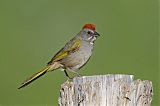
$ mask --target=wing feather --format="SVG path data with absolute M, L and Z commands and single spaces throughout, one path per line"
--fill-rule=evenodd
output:
M 64 47 L 58 52 L 57 53 L 51 60 L 51 61 L 47 63 L 50 64 L 53 62 L 55 62 L 59 61 L 69 55 L 69 54 L 74 52 L 78 50 L 81 44 L 81 40 L 79 39 L 75 39 L 77 40 L 73 39 L 64 46 L 66 47 Z

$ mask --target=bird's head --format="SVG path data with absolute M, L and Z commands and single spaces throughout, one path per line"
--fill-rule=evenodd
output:
M 80 34 L 83 39 L 84 40 L 88 41 L 92 43 L 96 40 L 96 38 L 100 36 L 101 35 L 97 32 L 96 31 L 96 26 L 93 24 L 85 24 L 82 29 L 80 33 Z

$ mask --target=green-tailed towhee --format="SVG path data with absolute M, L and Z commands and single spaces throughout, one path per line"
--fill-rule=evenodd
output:
M 23 87 L 24 87 L 29 84 L 36 79 L 43 75 L 47 72 L 55 70 L 60 68 L 64 69 L 64 71 L 67 77 L 69 77 L 66 71 L 71 71 L 78 74 L 76 71 L 76 70 L 81 68 L 82 67 L 86 64 L 92 54 L 93 49 L 94 45 L 94 42 L 99 35 L 96 31 L 96 28 L 94 24 L 85 24 L 80 32 L 73 38 L 67 43 L 66 44 L 60 51 L 56 53 L 54 57 L 48 63 L 46 67 L 42 70 L 34 74 L 23 82 L 19 88 L 19 89 Z

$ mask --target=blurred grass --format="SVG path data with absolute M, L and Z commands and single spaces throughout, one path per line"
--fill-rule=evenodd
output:
M 158 76 L 159 78 L 158 65 L 158 0 L 125 0 L 117 1 L 119 0 L 86 1 L 82 0 L 80 1 L 66 0 L 68 1 L 48 0 L 0 0 L 0 46 L 1 50 L 0 55 L 0 64 L 1 68 L 0 73 L 0 105 L 57 105 L 57 101 L 59 94 L 59 90 L 60 86 L 66 79 L 63 72 L 57 71 L 48 74 L 24 89 L 20 90 L 16 89 L 22 81 L 28 76 L 44 67 L 53 55 L 71 38 L 79 32 L 84 23 L 96 23 L 98 31 L 102 36 L 97 40 L 92 58 L 86 66 L 79 71 L 83 75 L 106 74 L 111 73 L 134 74 L 136 79 L 149 80 L 153 82 L 154 89 L 153 106 L 158 106 L 159 98 L 159 84 Z

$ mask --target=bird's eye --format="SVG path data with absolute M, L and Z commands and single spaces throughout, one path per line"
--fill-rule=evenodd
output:
M 91 34 L 91 31 L 86 32 L 89 34 Z

